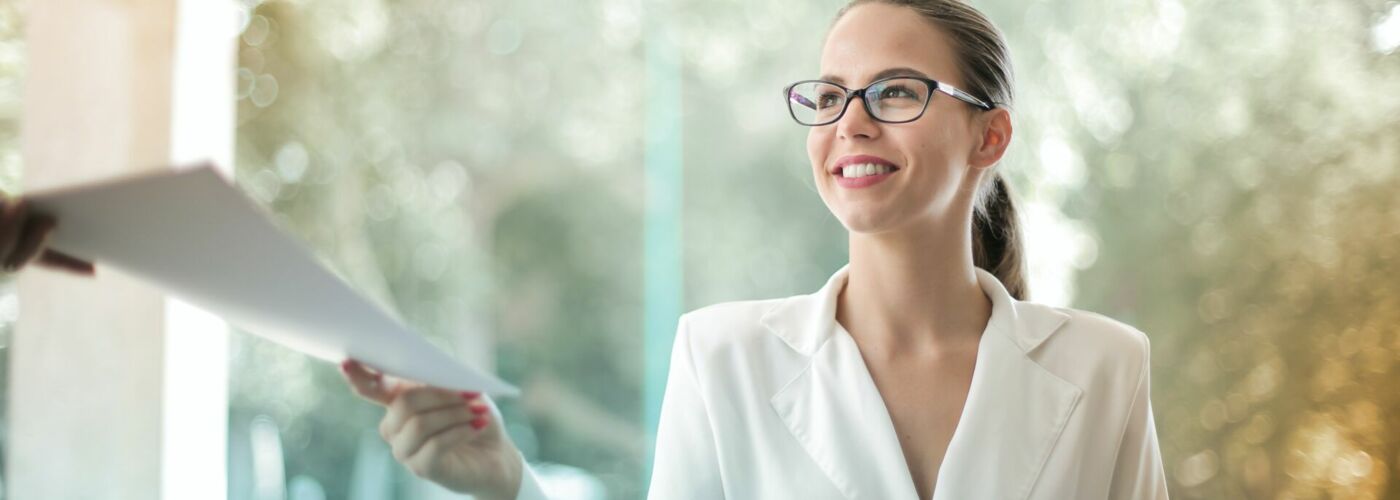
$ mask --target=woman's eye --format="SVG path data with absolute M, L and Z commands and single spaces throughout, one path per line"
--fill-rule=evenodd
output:
M 890 98 L 911 97 L 915 97 L 915 94 L 904 87 L 894 86 L 896 87 L 889 87 L 882 89 L 879 95 L 881 99 Z
M 830 93 L 819 96 L 818 101 L 818 106 L 822 108 L 832 107 L 840 103 L 841 96 L 833 93 Z

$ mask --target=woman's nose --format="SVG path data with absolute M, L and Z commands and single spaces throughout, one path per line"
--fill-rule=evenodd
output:
M 838 136 L 844 139 L 862 137 L 867 139 L 876 137 L 879 132 L 879 125 L 868 112 L 862 100 L 857 99 L 850 102 L 845 113 L 836 123 Z

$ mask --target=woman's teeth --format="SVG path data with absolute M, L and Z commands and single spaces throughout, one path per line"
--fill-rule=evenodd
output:
M 894 170 L 891 166 L 880 164 L 855 164 L 843 167 L 841 175 L 846 178 L 857 178 L 866 176 L 890 173 Z

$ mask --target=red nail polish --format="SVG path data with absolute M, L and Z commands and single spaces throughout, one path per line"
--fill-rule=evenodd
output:
M 487 426 L 488 421 L 487 418 L 483 416 L 480 416 L 473 419 L 470 423 L 471 427 L 476 430 L 480 430 Z
M 469 406 L 469 410 L 473 413 L 479 415 L 485 414 L 489 409 L 485 406 Z
M 463 398 L 468 400 L 477 398 L 481 395 L 478 392 L 470 391 L 464 391 L 460 393 Z

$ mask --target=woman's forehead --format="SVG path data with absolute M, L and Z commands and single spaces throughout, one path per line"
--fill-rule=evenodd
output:
M 955 84 L 958 77 L 952 51 L 944 34 L 926 19 L 910 8 L 878 3 L 862 4 L 850 10 L 833 26 L 827 37 L 821 56 L 821 72 L 823 79 L 849 86 L 862 86 L 896 72 L 906 73 L 898 76 L 923 76 Z

